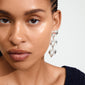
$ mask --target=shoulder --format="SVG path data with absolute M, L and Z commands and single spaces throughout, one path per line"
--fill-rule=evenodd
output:
M 76 68 L 67 66 L 63 66 L 66 70 L 66 78 L 65 85 L 85 85 L 85 74 L 83 72 Z

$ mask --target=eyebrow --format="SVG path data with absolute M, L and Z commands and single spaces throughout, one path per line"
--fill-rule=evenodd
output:
M 47 12 L 45 10 L 41 9 L 35 9 L 25 12 L 24 16 L 25 15 L 28 15 L 33 13 L 42 12 Z
M 47 12 L 45 10 L 41 9 L 33 9 L 29 11 L 26 11 L 24 15 L 27 15 L 39 12 Z M 12 16 L 12 14 L 7 11 L 1 10 L 0 9 L 0 14 L 9 15 L 7 16 Z
M 10 15 L 8 16 L 12 15 L 8 12 L 3 10 L 0 10 L 0 14 Z

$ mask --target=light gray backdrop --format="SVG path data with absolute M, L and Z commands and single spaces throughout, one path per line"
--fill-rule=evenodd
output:
M 79 69 L 84 72 L 85 72 L 85 0 L 59 0 L 59 9 L 61 10 L 62 14 L 62 21 L 61 26 L 59 30 L 59 34 L 56 36 L 56 40 L 58 41 L 57 45 L 55 47 L 56 51 L 57 49 L 57 54 L 55 55 L 51 58 L 48 53 L 48 52 L 50 48 L 50 45 L 45 55 L 45 61 L 56 66 L 60 66 L 60 67 L 64 65 L 66 65 L 78 68 Z

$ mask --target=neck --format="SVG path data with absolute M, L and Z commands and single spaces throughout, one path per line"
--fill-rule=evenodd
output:
M 24 71 L 19 70 L 15 71 L 14 75 L 16 76 L 17 80 L 18 82 L 19 80 L 20 85 L 25 85 L 23 84 L 27 85 L 29 84 L 30 85 L 35 85 L 36 82 L 37 84 L 37 80 L 39 84 L 39 81 L 44 79 L 43 76 L 44 78 L 43 74 L 45 69 L 45 64 L 44 59 L 40 59 L 42 60 L 37 61 L 37 63 L 35 63 L 32 67 L 31 66 L 28 70 Z M 25 84 L 26 81 L 28 84 Z

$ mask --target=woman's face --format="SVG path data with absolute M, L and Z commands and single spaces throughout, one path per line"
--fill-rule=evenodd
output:
M 51 11 L 51 4 L 49 0 L 0 0 L 0 49 L 2 53 L 4 58 L 11 66 L 15 68 L 19 68 L 26 69 L 33 65 L 33 64 L 43 57 L 49 45 L 50 40 L 51 36 L 51 33 L 54 28 L 54 23 L 55 21 L 52 16 Z M 12 59 L 9 55 L 7 51 L 12 50 L 10 49 L 15 49 L 15 50 L 19 49 L 20 50 L 24 50 L 31 53 L 25 60 L 17 62 Z M 57 24 L 56 26 L 56 30 L 58 28 Z

